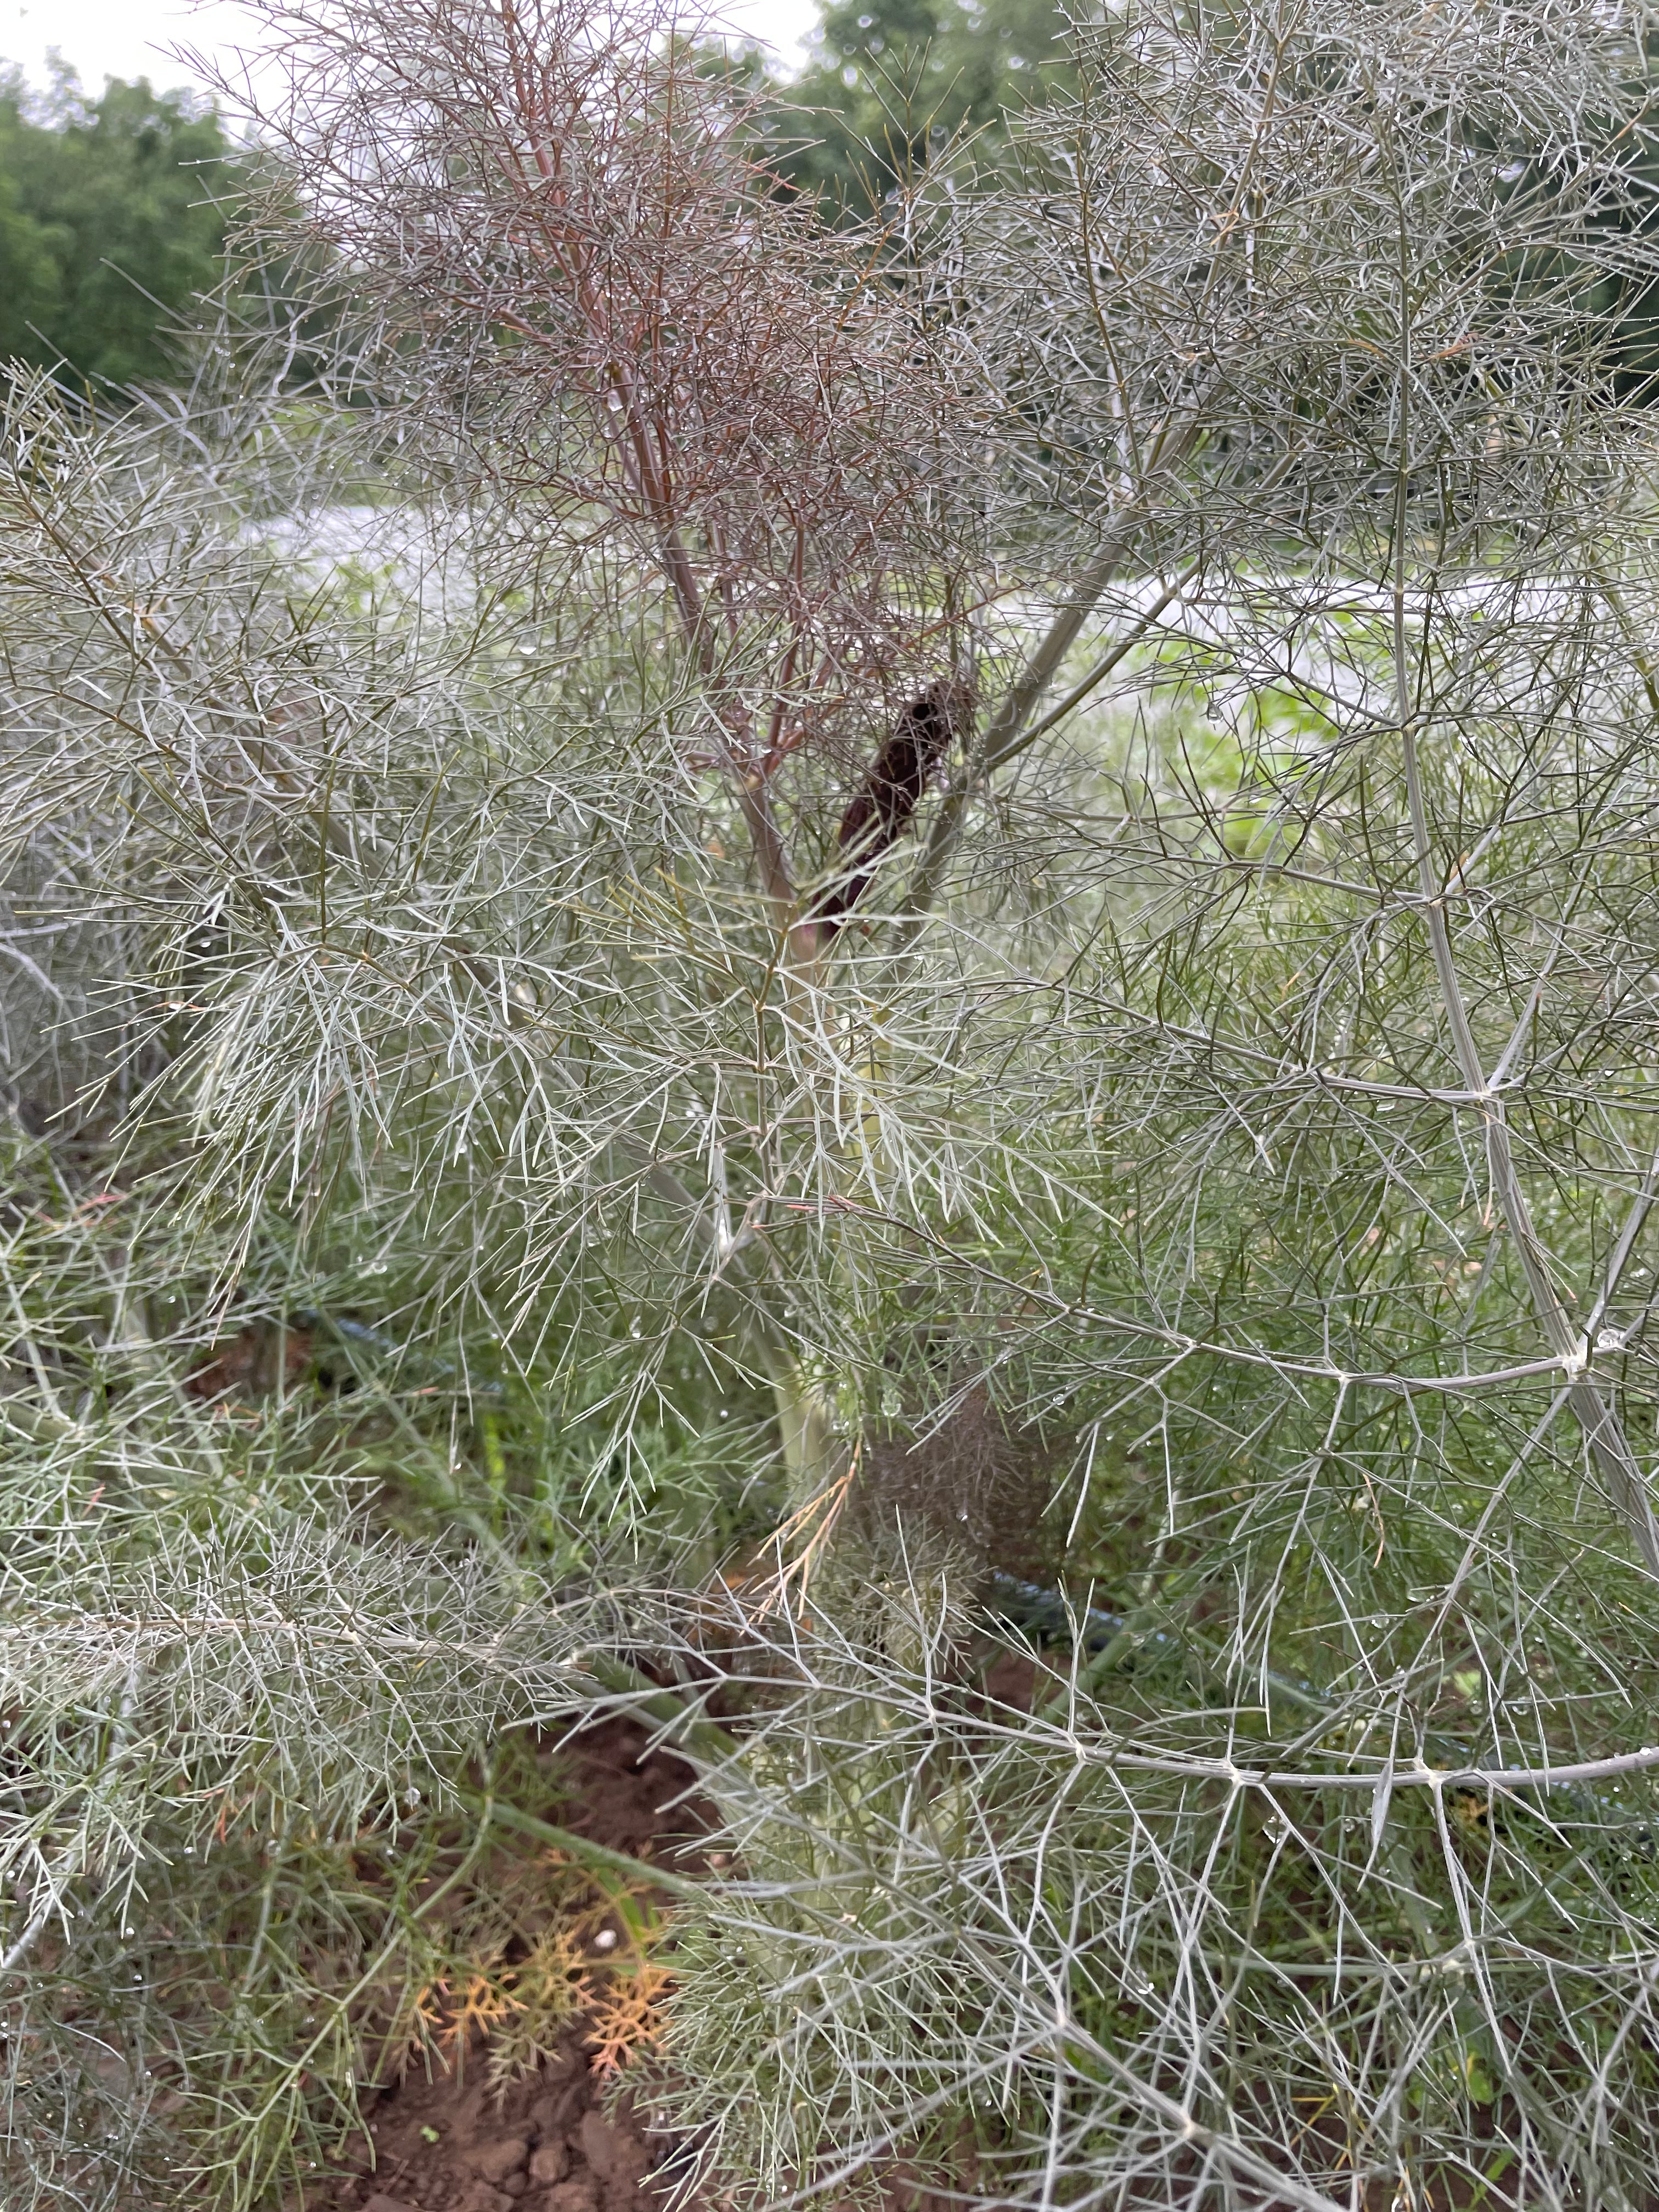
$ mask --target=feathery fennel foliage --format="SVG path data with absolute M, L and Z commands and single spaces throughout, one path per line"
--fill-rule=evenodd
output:
M 187 416 L 89 426 L 22 387 L 8 418 L 6 1012 L 20 1135 L 7 1225 L 7 1897 L 18 2169 L 107 2202 L 154 2158 L 244 2203 L 323 2156 L 447 1899 L 475 1895 L 491 1792 L 520 1786 L 523 1729 L 636 1693 L 684 1747 L 731 1833 L 732 1871 L 677 1908 L 677 1993 L 653 2094 L 739 2199 L 878 2185 L 895 2162 L 985 2204 L 1645 2205 L 1655 2110 L 1653 1297 L 1653 434 L 1627 344 L 1653 270 L 1646 31 L 1606 7 L 1135 7 L 1077 28 L 1079 78 L 983 176 L 924 178 L 895 258 L 775 200 L 746 118 L 652 17 L 343 0 L 265 13 L 294 65 L 277 112 L 289 264 L 349 270 L 331 385 L 299 409 L 233 332 Z M 934 789 L 870 781 L 923 695 L 954 740 Z M 265 1390 L 204 1403 L 201 1364 L 246 1328 Z

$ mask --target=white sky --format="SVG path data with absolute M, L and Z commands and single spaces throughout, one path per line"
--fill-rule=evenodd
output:
M 185 0 L 0 0 L 0 58 L 21 64 L 32 82 L 45 84 L 46 51 L 56 46 L 94 94 L 106 75 L 131 78 L 145 74 L 161 88 L 191 82 L 191 71 L 167 58 L 165 50 L 175 43 L 219 51 L 258 45 L 257 27 L 234 0 L 207 0 L 194 8 Z M 759 38 L 790 65 L 800 59 L 796 44 L 817 20 L 814 0 L 725 0 L 718 12 L 735 32 Z

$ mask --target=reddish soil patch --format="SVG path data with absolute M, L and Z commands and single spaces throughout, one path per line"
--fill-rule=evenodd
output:
M 694 1800 L 678 1804 L 695 1778 L 691 1769 L 670 1753 L 649 1748 L 650 1738 L 643 1725 L 625 1718 L 611 1719 L 564 1741 L 558 1755 L 571 1794 L 550 1817 L 591 1840 L 637 1857 L 648 1857 L 693 1875 L 702 1870 L 696 1840 L 708 1831 L 709 1815 Z
M 461 2075 L 429 2076 L 416 2069 L 364 2106 L 369 2139 L 346 2154 L 347 2170 L 307 2193 L 307 2212 L 627 2212 L 662 2203 L 674 2141 L 655 2134 L 625 2096 L 610 2118 L 602 2109 L 612 2084 L 595 2072 L 582 2024 L 575 2023 L 554 2058 L 529 2078 L 498 2094 L 489 2088 L 481 2047 Z M 610 1848 L 696 1871 L 699 1862 L 690 1845 L 700 1826 L 694 1807 L 674 1805 L 692 1778 L 681 1761 L 648 1747 L 647 1732 L 631 1721 L 607 1721 L 563 1746 L 559 1760 L 573 1791 L 550 1814 L 562 1825 Z
M 335 2182 L 323 2202 L 346 2212 L 625 2212 L 659 2202 L 664 2191 L 651 2180 L 673 2145 L 650 2134 L 639 2116 L 625 2108 L 609 2119 L 599 2109 L 604 2085 L 595 2079 L 577 2033 L 557 2063 L 496 2098 L 480 2077 L 466 2081 L 410 2076 L 383 2097 L 369 2121 L 375 2157 L 374 2170 Z

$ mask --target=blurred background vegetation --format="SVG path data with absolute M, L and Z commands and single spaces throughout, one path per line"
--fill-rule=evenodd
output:
M 227 240 L 246 182 L 242 156 L 222 119 L 202 94 L 110 77 L 95 97 L 61 64 L 47 92 L 33 90 L 15 65 L 0 66 L 0 356 L 51 371 L 60 381 L 104 388 L 167 380 L 179 370 L 179 340 L 198 321 L 197 301 L 220 281 Z M 744 49 L 734 65 L 769 82 L 775 94 L 776 167 L 787 189 L 817 195 L 827 208 L 862 218 L 963 137 L 1000 133 L 1006 118 L 1073 80 L 1063 11 L 1054 0 L 843 0 L 823 9 L 809 64 L 793 79 L 775 71 L 760 48 Z
M 194 301 L 217 283 L 238 181 L 233 148 L 220 118 L 198 96 L 110 78 L 96 100 L 85 92 L 73 71 L 61 68 L 49 93 L 35 95 L 14 67 L 0 76 L 0 354 L 81 380 L 116 385 L 165 378 L 177 363 L 176 335 L 192 321 Z
M 1056 0 L 988 0 L 969 6 L 955 0 L 840 0 L 823 10 L 812 60 L 794 81 L 777 85 L 784 149 L 778 167 L 792 185 L 855 216 L 878 207 L 944 149 L 968 135 L 998 134 L 1009 117 L 1046 98 L 1058 85 L 1075 85 L 1065 11 Z

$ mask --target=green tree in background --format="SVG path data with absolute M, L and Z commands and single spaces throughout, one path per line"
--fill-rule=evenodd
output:
M 185 92 L 155 93 L 147 82 L 110 81 L 94 102 L 66 70 L 44 100 L 32 94 L 15 68 L 0 78 L 0 355 L 99 381 L 119 384 L 165 376 L 177 365 L 173 333 L 189 316 L 194 295 L 215 285 L 222 267 L 233 151 L 217 116 Z
M 779 163 L 792 184 L 834 204 L 867 211 L 961 131 L 994 129 L 1006 112 L 1040 101 L 1057 82 L 1072 81 L 1067 16 L 1055 0 L 834 0 L 822 13 L 814 58 L 787 93 L 791 104 L 803 110 L 801 137 Z

